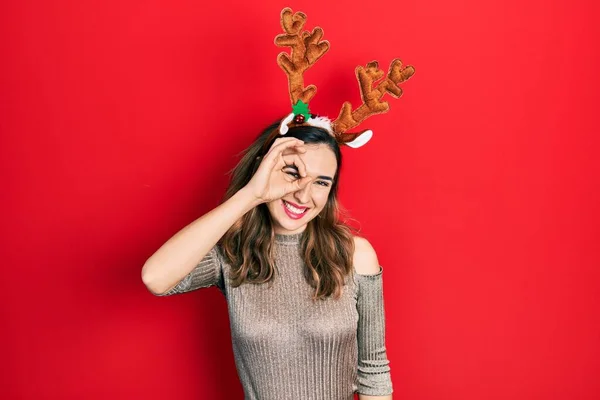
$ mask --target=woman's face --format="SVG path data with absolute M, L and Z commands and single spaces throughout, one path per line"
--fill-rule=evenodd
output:
M 306 229 L 307 223 L 318 215 L 326 205 L 337 167 L 337 160 L 332 150 L 326 144 L 305 144 L 306 153 L 298 153 L 300 158 L 305 163 L 307 176 L 315 179 L 302 189 L 295 192 L 289 193 L 282 198 L 266 203 L 273 221 L 273 228 L 275 233 L 286 234 L 300 233 Z M 286 166 L 281 170 L 289 176 L 290 181 L 301 178 L 295 166 Z

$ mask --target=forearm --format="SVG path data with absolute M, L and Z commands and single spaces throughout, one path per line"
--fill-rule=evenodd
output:
M 149 290 L 155 294 L 164 293 L 174 286 L 189 273 L 193 270 L 199 260 L 203 258 L 235 222 L 245 214 L 260 203 L 247 189 L 241 189 L 237 193 L 215 208 L 194 221 L 179 231 L 158 249 L 145 263 L 142 269 L 142 279 Z

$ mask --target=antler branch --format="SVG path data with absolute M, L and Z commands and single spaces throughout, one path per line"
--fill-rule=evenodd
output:
M 280 34 L 275 37 L 275 44 L 282 47 L 286 46 L 291 48 L 291 54 L 284 52 L 280 53 L 277 58 L 277 62 L 287 75 L 289 86 L 290 98 L 293 105 L 299 100 L 308 103 L 315 94 L 317 89 L 315 85 L 304 86 L 303 73 L 309 68 L 321 57 L 329 50 L 329 42 L 325 40 L 321 41 L 323 34 L 323 30 L 319 27 L 315 27 L 312 32 L 302 31 L 306 20 L 306 15 L 301 12 L 292 13 L 291 8 L 287 7 L 282 10 L 281 17 L 281 25 L 286 34 Z
M 357 126 L 364 120 L 373 115 L 383 113 L 389 111 L 389 104 L 381 99 L 386 92 L 395 98 L 399 98 L 402 94 L 402 90 L 398 85 L 410 78 L 414 73 L 414 68 L 410 66 L 403 67 L 401 59 L 394 59 L 391 64 L 389 69 L 388 76 L 374 87 L 373 84 L 384 76 L 384 72 L 378 68 L 378 61 L 373 61 L 367 64 L 365 69 L 359 65 L 356 69 L 356 75 L 359 83 L 363 104 L 353 111 L 351 103 L 347 101 L 343 104 L 338 118 L 332 122 L 332 127 L 335 133 L 341 137 L 344 132 Z M 346 134 L 344 139 L 352 140 L 360 134 Z

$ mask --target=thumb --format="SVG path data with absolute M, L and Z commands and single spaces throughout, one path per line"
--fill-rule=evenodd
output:
M 298 182 L 298 187 L 301 189 L 305 187 L 313 181 L 314 181 L 314 178 L 312 177 L 303 177 L 305 178 L 301 178 Z
M 302 178 L 293 182 L 292 181 L 293 191 L 296 191 L 304 188 L 314 179 L 311 177 L 306 177 Z

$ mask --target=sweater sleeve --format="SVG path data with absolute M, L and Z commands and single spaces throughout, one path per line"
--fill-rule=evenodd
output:
M 358 393 L 366 395 L 388 395 L 393 392 L 389 362 L 386 351 L 385 340 L 385 321 L 382 276 L 383 269 L 380 265 L 380 270 L 377 274 L 368 275 L 354 274 L 357 285 L 357 308 L 359 317 L 357 334 L 358 348 L 358 369 L 357 374 L 358 382 Z
M 198 263 L 194 269 L 189 273 L 175 286 L 168 291 L 159 296 L 168 296 L 188 292 L 195 290 L 212 286 L 217 286 L 222 293 L 224 291 L 223 276 L 222 261 L 219 254 L 218 245 L 215 245 Z

